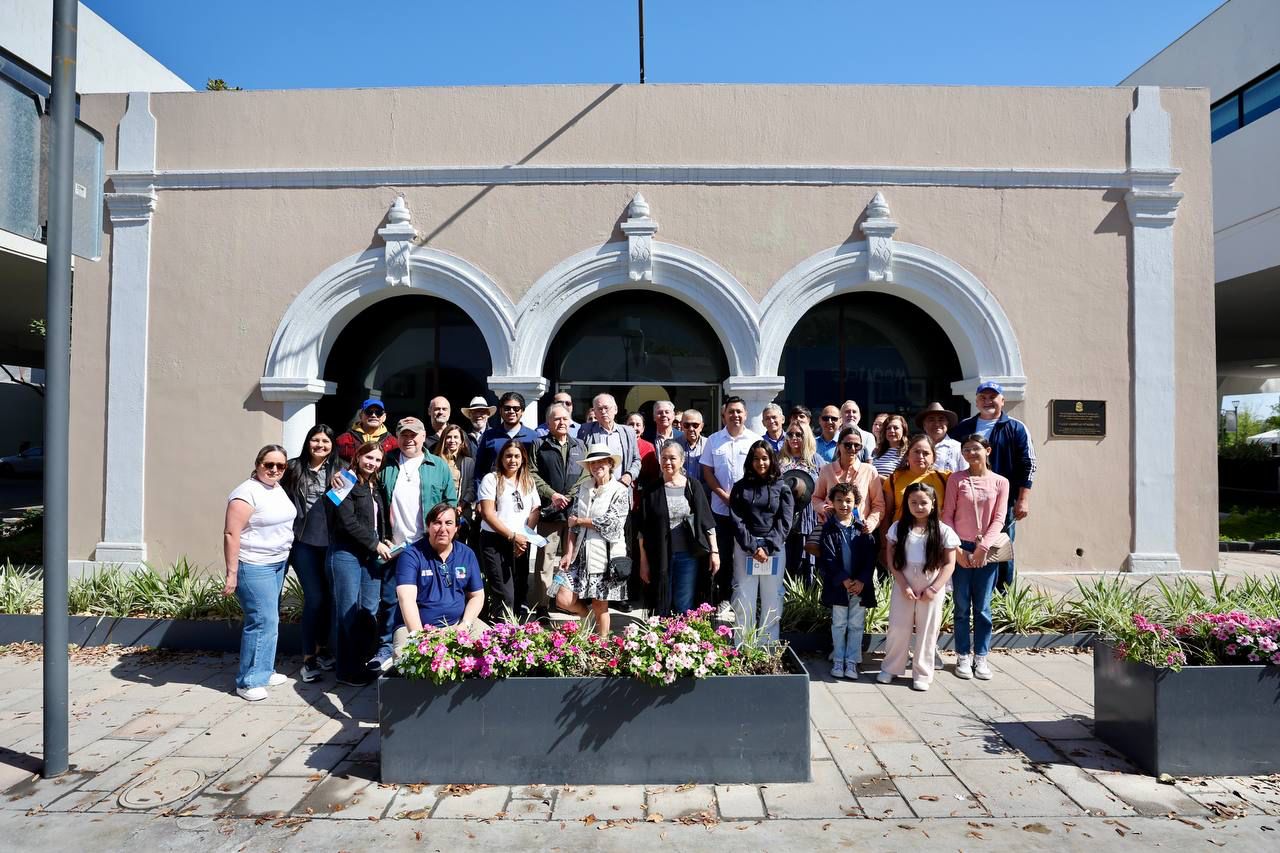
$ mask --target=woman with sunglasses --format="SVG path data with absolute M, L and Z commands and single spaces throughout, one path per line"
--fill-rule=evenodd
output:
M 817 452 L 815 439 L 807 422 L 794 417 L 784 433 L 784 441 L 778 454 L 779 469 L 783 475 L 792 470 L 803 470 L 817 483 L 821 469 L 826 463 Z M 786 546 L 786 567 L 788 576 L 798 576 L 811 580 L 814 561 L 805 549 L 806 540 L 817 527 L 815 502 L 811 501 L 800 514 L 787 539 Z
M 859 457 L 863 444 L 860 428 L 850 426 L 842 429 L 838 437 L 838 452 L 835 460 L 822 467 L 815 488 L 813 504 L 819 525 L 824 524 L 832 510 L 828 492 L 837 482 L 853 486 L 855 524 L 860 523 L 864 533 L 871 534 L 878 528 L 885 511 L 884 496 L 877 471 L 871 463 L 861 462 Z M 811 553 L 817 554 L 817 537 L 811 537 Z
M 337 438 L 336 443 L 338 456 L 345 462 L 350 463 L 359 447 L 369 441 L 378 442 L 384 455 L 398 448 L 397 437 L 388 431 L 386 410 L 381 400 L 376 398 L 369 398 L 364 401 L 353 420 L 349 429 Z
M 232 491 L 228 497 L 224 523 L 225 596 L 236 595 L 244 614 L 239 665 L 236 678 L 236 692 L 243 699 L 253 702 L 267 699 L 267 687 L 286 683 L 286 677 L 274 671 L 279 625 L 279 604 L 294 534 L 294 523 L 297 513 L 294 503 L 279 484 L 288 464 L 285 450 L 278 445 L 268 444 L 257 453 L 252 475 Z
M 480 560 L 489 588 L 486 600 L 489 606 L 489 622 L 496 622 L 506 618 L 519 618 L 528 612 L 529 545 L 527 530 L 535 530 L 540 517 L 540 501 L 530 469 L 527 448 L 518 437 L 509 439 L 498 451 L 495 470 L 484 475 L 476 492 L 480 525 Z

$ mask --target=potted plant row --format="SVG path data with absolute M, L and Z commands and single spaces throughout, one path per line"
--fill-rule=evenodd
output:
M 1158 620 L 1139 613 L 1107 631 L 1108 640 L 1097 642 L 1094 659 L 1095 733 L 1152 775 L 1259 775 L 1280 772 L 1280 618 L 1260 617 L 1237 609 L 1224 612 L 1195 612 L 1174 620 Z
M 647 618 L 606 639 L 571 621 L 553 629 L 535 622 L 498 624 L 476 635 L 463 628 L 428 629 L 411 637 L 394 670 L 378 681 L 382 781 L 391 783 L 556 784 L 656 784 L 808 781 L 810 772 L 809 681 L 802 663 L 786 646 L 769 646 L 751 638 L 736 644 L 731 628 L 715 625 L 709 605 L 680 616 Z

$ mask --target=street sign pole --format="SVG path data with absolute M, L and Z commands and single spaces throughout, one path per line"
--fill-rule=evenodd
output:
M 43 711 L 44 757 L 42 777 L 57 777 L 68 770 L 69 707 L 68 680 L 68 493 L 71 265 L 76 62 L 78 0 L 54 0 L 52 26 L 52 92 L 53 134 L 49 170 L 45 365 L 46 376 L 44 448 L 44 536 L 43 547 L 44 585 Z

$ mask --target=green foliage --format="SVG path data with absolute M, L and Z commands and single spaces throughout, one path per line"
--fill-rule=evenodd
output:
M 1225 459 L 1261 462 L 1272 458 L 1271 450 L 1269 446 L 1259 443 L 1242 442 L 1228 444 L 1219 448 L 1219 457 Z
M 1040 633 L 1054 630 L 1057 626 L 1061 609 L 1051 596 L 1039 589 L 1015 580 L 1003 593 L 993 594 L 991 609 L 994 632 L 1019 634 Z
M 206 82 L 206 91 L 242 91 L 242 87 L 229 85 L 221 78 L 208 78 Z
M 7 560 L 0 568 L 0 613 L 27 614 L 40 612 L 42 601 L 42 580 L 38 570 L 27 566 L 15 566 Z
M 819 633 L 830 628 L 831 622 L 830 607 L 822 604 L 822 587 L 820 583 L 808 583 L 800 579 L 788 576 L 784 581 L 783 610 L 779 625 L 781 631 L 803 633 Z
M 1264 539 L 1280 539 L 1280 510 L 1272 508 L 1257 507 L 1247 510 L 1233 508 L 1227 516 L 1219 520 L 1219 539 L 1253 541 Z

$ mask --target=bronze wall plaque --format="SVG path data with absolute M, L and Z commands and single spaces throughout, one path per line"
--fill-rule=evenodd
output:
M 1106 402 L 1086 400 L 1051 400 L 1051 435 L 1055 437 L 1106 437 Z

